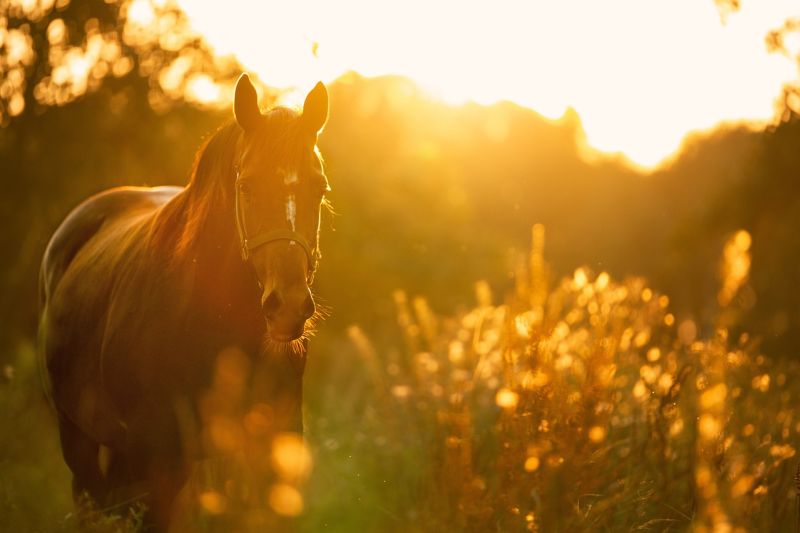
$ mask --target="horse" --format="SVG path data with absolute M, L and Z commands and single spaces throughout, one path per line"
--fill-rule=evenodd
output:
M 321 81 L 307 94 L 301 111 L 279 106 L 261 113 L 254 87 L 246 73 L 241 75 L 234 91 L 233 118 L 220 127 L 198 151 L 186 187 L 119 187 L 92 196 L 72 211 L 54 233 L 46 249 L 40 271 L 40 353 L 48 395 L 56 411 L 62 455 L 72 474 L 72 493 L 106 508 L 121 504 L 125 487 L 138 487 L 146 497 L 146 522 L 157 531 L 167 530 L 176 496 L 186 483 L 193 463 L 203 456 L 200 405 L 214 382 L 220 355 L 233 352 L 250 368 L 260 368 L 257 398 L 271 410 L 271 431 L 302 433 L 302 380 L 308 336 L 317 309 L 310 288 L 318 262 L 320 213 L 330 190 L 316 142 L 328 116 L 328 93 Z

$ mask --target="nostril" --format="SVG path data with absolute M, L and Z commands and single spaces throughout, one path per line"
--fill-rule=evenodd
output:
M 303 304 L 303 315 L 305 319 L 307 319 L 314 315 L 315 311 L 315 304 L 313 299 L 310 294 L 307 294 Z
M 273 290 L 263 299 L 262 304 L 262 310 L 266 316 L 271 317 L 275 315 L 280 308 L 283 301 L 277 291 Z

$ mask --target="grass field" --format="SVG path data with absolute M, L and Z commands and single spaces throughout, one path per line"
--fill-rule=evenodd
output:
M 743 231 L 732 235 L 721 256 L 722 276 L 714 324 L 703 325 L 672 313 L 668 296 L 649 288 L 645 279 L 615 280 L 582 267 L 564 279 L 552 279 L 543 255 L 544 229 L 536 226 L 529 263 L 516 274 L 516 290 L 498 299 L 484 282 L 477 283 L 473 307 L 455 316 L 437 316 L 424 299 L 396 292 L 398 342 L 376 341 L 356 324 L 342 334 L 323 330 L 314 342 L 326 356 L 310 361 L 306 378 L 306 437 L 314 466 L 297 506 L 284 512 L 298 517 L 287 523 L 305 531 L 792 531 L 796 524 L 794 478 L 800 434 L 798 364 L 770 359 L 759 352 L 759 340 L 737 329 L 739 293 L 748 280 L 750 236 Z M 73 531 L 78 529 L 69 489 L 69 474 L 61 461 L 53 418 L 39 392 L 32 344 L 19 348 L 15 364 L 5 367 L 0 388 L 0 426 L 7 429 L 0 443 L 0 531 Z M 225 523 L 247 531 L 248 522 L 232 515 L 225 490 L 203 492 L 193 508 L 192 529 L 210 531 L 225 530 Z M 88 530 L 129 531 L 129 522 L 97 516 Z M 276 510 L 276 500 L 265 494 L 260 501 Z

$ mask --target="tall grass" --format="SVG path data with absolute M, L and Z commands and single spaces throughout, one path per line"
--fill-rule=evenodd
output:
M 435 316 L 424 299 L 395 294 L 398 323 L 405 347 L 380 353 L 358 327 L 349 330 L 372 386 L 356 434 L 343 436 L 349 462 L 324 445 L 317 448 L 321 470 L 335 464 L 358 490 L 371 496 L 358 501 L 371 516 L 356 523 L 365 530 L 474 531 L 788 531 L 794 528 L 795 493 L 792 484 L 800 423 L 795 408 L 800 392 L 797 361 L 775 361 L 760 353 L 757 339 L 736 330 L 736 319 L 748 274 L 750 238 L 746 231 L 732 235 L 722 256 L 717 312 L 707 324 L 672 313 L 667 295 L 659 294 L 642 279 L 616 280 L 581 267 L 571 276 L 553 282 L 544 259 L 544 228 L 536 226 L 530 260 L 517 274 L 516 290 L 497 305 L 486 283 L 477 283 L 475 307 L 455 317 Z
M 186 531 L 259 531 L 270 525 L 312 531 L 793 531 L 797 498 L 793 482 L 800 436 L 798 362 L 772 359 L 760 352 L 758 339 L 738 329 L 737 319 L 751 294 L 748 287 L 750 237 L 745 231 L 733 234 L 721 254 L 719 291 L 714 315 L 703 320 L 674 313 L 667 298 L 638 278 L 619 281 L 581 267 L 568 277 L 556 280 L 545 263 L 543 227 L 534 227 L 531 255 L 518 270 L 514 290 L 499 301 L 484 282 L 476 284 L 475 305 L 454 316 L 440 316 L 421 298 L 395 293 L 396 337 L 386 340 L 353 325 L 342 338 L 323 331 L 312 348 L 306 384 L 306 436 L 312 453 L 291 433 L 264 440 L 265 405 L 244 403 L 241 387 L 246 372 L 237 353 L 220 354 L 218 375 L 202 409 L 207 438 L 219 457 L 199 464 L 193 485 L 182 494 L 180 522 Z M 52 417 L 36 390 L 32 348 L 22 347 L 16 363 L 2 369 L 0 424 L 0 531 L 132 531 L 137 518 L 119 519 L 97 514 L 78 520 L 71 506 L 68 473 L 62 464 Z M 310 482 L 301 485 L 313 463 Z

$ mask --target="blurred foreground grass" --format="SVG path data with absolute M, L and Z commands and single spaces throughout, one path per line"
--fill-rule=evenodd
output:
M 56 419 L 44 398 L 37 373 L 34 345 L 28 344 L 18 347 L 15 363 L 4 366 L 0 380 L 0 489 L 0 532 L 54 532 L 67 533 L 80 531 L 101 532 L 123 532 L 131 530 L 136 521 L 136 516 L 122 518 L 92 513 L 80 523 L 74 511 L 71 489 L 71 474 L 62 459 L 58 438 Z
M 395 294 L 403 347 L 376 347 L 362 330 L 353 326 L 348 333 L 358 355 L 339 358 L 325 374 L 331 387 L 309 422 L 317 469 L 307 493 L 310 511 L 305 517 L 309 530 L 364 531 L 792 531 L 795 524 L 793 477 L 800 431 L 798 365 L 794 360 L 773 360 L 759 352 L 759 340 L 736 328 L 750 267 L 750 235 L 743 231 L 732 234 L 721 256 L 721 282 L 715 316 L 706 326 L 672 314 L 668 296 L 655 293 L 642 278 L 616 282 L 606 272 L 595 276 L 584 268 L 553 284 L 543 257 L 544 229 L 536 226 L 530 262 L 517 273 L 517 290 L 497 306 L 486 284 L 477 283 L 477 306 L 455 317 L 436 317 L 424 299 Z
M 580 267 L 569 277 L 554 282 L 543 257 L 544 229 L 536 226 L 530 260 L 518 270 L 516 290 L 497 305 L 487 284 L 477 283 L 475 307 L 451 317 L 436 316 L 425 300 L 395 293 L 399 334 L 396 342 L 376 341 L 356 325 L 340 336 L 327 332 L 313 343 L 306 385 L 306 424 L 314 468 L 304 492 L 298 526 L 307 531 L 791 531 L 795 525 L 793 477 L 800 430 L 798 362 L 772 359 L 760 353 L 757 339 L 737 329 L 738 306 L 748 278 L 750 238 L 745 231 L 732 235 L 722 255 L 722 279 L 714 321 L 705 325 L 671 313 L 668 297 L 652 290 L 642 278 L 620 282 Z M 5 368 L 0 394 L 0 428 L 0 531 L 76 531 L 67 471 L 62 463 L 53 418 L 39 394 L 32 346 L 19 349 L 16 364 Z M 125 531 L 126 523 L 98 517 L 92 531 Z M 219 506 L 203 504 L 206 513 Z

